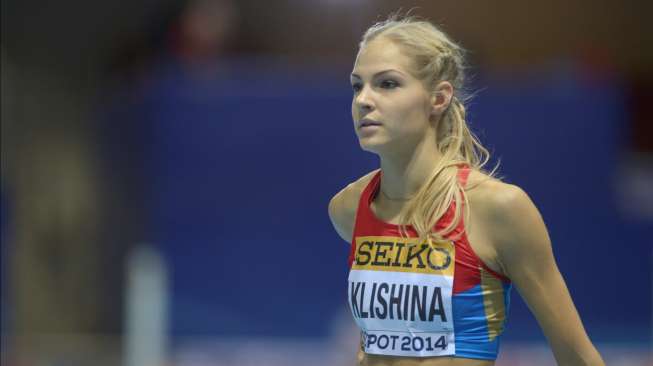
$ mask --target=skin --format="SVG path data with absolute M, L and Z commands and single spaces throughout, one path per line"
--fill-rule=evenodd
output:
M 380 188 L 385 195 L 380 194 L 372 201 L 371 210 L 382 220 L 398 225 L 398 216 L 407 199 L 414 194 L 441 157 L 437 147 L 437 124 L 451 101 L 454 88 L 446 81 L 440 82 L 432 92 L 412 74 L 413 61 L 393 42 L 381 36 L 368 43 L 359 53 L 355 62 L 351 80 L 354 93 L 352 104 L 352 117 L 361 148 L 379 155 L 383 173 Z M 504 183 L 473 170 L 469 177 L 466 191 L 470 204 L 470 218 L 466 228 L 470 244 L 479 258 L 495 271 L 509 277 L 535 316 L 550 345 L 559 365 L 604 365 L 603 360 L 589 339 L 554 259 L 548 234 L 539 212 L 526 193 L 517 186 Z M 377 171 L 373 171 L 347 186 L 333 197 L 329 205 L 329 214 L 336 232 L 348 243 L 352 239 L 357 206 L 363 190 Z M 369 355 L 361 351 L 358 355 L 359 365 L 426 366 L 459 366 L 494 365 L 494 361 L 447 357 L 416 358 Z M 377 121 L 380 125 L 370 128 L 360 128 L 359 123 L 364 117 Z

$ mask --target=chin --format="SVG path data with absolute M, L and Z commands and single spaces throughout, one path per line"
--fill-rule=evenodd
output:
M 386 143 L 382 143 L 375 141 L 372 140 L 374 139 L 359 139 L 359 144 L 362 150 L 369 152 L 374 153 L 378 155 L 387 150 L 388 148 L 388 144 Z

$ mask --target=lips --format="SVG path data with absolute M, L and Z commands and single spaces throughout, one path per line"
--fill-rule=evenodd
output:
M 359 126 L 359 128 L 361 128 L 369 126 L 377 126 L 381 125 L 381 123 L 374 120 L 365 118 L 365 119 L 360 120 L 358 124 Z

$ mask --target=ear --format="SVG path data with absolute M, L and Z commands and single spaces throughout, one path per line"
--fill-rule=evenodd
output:
M 447 81 L 441 81 L 435 87 L 431 97 L 431 114 L 435 116 L 439 116 L 445 112 L 449 106 L 453 97 L 453 86 Z

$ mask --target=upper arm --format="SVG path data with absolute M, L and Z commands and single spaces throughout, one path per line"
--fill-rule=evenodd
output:
M 565 283 L 555 261 L 550 239 L 540 213 L 525 192 L 516 186 L 506 185 L 494 198 L 494 229 L 492 234 L 499 260 L 502 266 L 535 316 L 550 344 L 559 364 L 582 365 L 603 365 L 600 356 L 589 340 Z
M 352 192 L 351 193 L 352 188 L 350 184 L 335 195 L 329 202 L 328 209 L 329 216 L 333 226 L 336 231 L 343 240 L 350 242 L 353 234 L 353 229 L 355 217 L 355 209 L 352 209 L 352 204 L 351 200 Z
M 372 177 L 378 170 L 374 170 L 344 188 L 331 199 L 328 206 L 328 211 L 330 219 L 336 231 L 343 240 L 350 242 L 352 239 L 355 222 L 356 213 L 360 196 L 364 188 Z

